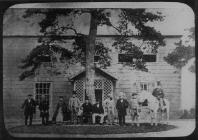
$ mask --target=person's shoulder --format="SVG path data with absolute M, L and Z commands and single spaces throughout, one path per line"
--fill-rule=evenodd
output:
M 129 100 L 125 99 L 122 101 L 129 102 L 127 101 Z

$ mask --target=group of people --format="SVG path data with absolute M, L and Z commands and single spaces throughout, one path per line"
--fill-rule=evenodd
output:
M 115 105 L 113 99 L 110 95 L 103 103 L 100 101 L 96 100 L 96 101 L 95 105 L 90 103 L 88 98 L 85 98 L 85 101 L 82 105 L 80 101 L 77 97 L 75 92 L 74 90 L 72 96 L 69 100 L 69 102 L 67 105 L 64 101 L 63 97 L 61 95 L 57 104 L 52 118 L 52 122 L 58 123 L 69 120 L 72 124 L 83 123 L 95 124 L 97 123 L 102 124 L 105 122 L 110 125 L 114 124 L 115 116 L 117 116 L 119 125 L 125 125 L 125 117 L 127 114 L 127 109 L 128 107 L 132 118 L 132 122 L 136 120 L 138 116 L 138 109 L 139 103 L 137 100 L 137 93 L 132 93 L 131 99 L 127 100 L 124 93 L 120 91 L 119 98 L 116 102 L 116 104 Z M 27 125 L 27 121 L 29 117 L 29 126 L 30 124 L 31 126 L 32 122 L 33 115 L 35 112 L 36 103 L 32 97 L 32 95 L 28 95 L 28 97 L 25 101 L 22 106 L 24 109 L 25 121 L 25 125 Z M 49 102 L 48 102 L 46 97 L 43 95 L 41 99 L 39 104 L 40 116 L 42 119 L 42 124 L 44 125 L 48 124 L 49 120 Z M 159 88 L 155 88 L 153 92 L 153 96 L 155 96 L 160 99 L 164 97 L 163 89 Z M 114 114 L 117 109 L 117 115 Z
M 32 94 L 29 94 L 27 99 L 26 99 L 22 105 L 22 107 L 20 108 L 24 109 L 25 123 L 25 125 L 33 125 L 32 124 L 33 114 L 37 113 L 36 112 L 36 105 L 37 105 L 35 101 L 32 97 Z M 42 119 L 42 124 L 45 125 L 48 123 L 49 117 L 49 101 L 48 103 L 47 99 L 45 95 L 43 95 L 42 94 L 41 99 L 39 104 L 40 116 Z M 28 118 L 29 120 L 29 124 L 28 123 Z
M 83 123 L 92 123 L 94 124 L 98 122 L 99 124 L 103 124 L 105 119 L 106 119 L 109 124 L 113 124 L 114 120 L 114 103 L 112 97 L 110 96 L 105 100 L 103 104 L 99 101 L 97 99 L 95 104 L 91 104 L 87 96 L 85 99 L 85 101 L 82 105 L 80 101 L 76 96 L 76 94 L 74 90 L 72 97 L 69 100 L 68 107 L 64 102 L 63 104 L 63 99 L 64 98 L 60 97 L 55 112 L 53 116 L 52 121 L 57 123 L 60 122 L 64 121 L 63 117 L 61 119 L 58 116 L 64 116 L 64 111 L 66 112 L 70 112 L 66 115 L 71 117 L 66 120 L 70 120 L 72 124 Z

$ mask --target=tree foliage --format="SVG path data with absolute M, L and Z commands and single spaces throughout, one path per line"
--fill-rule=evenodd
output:
M 47 55 L 53 58 L 58 53 L 60 54 L 60 58 L 68 61 L 68 65 L 80 62 L 83 67 L 86 63 L 86 48 L 88 40 L 88 36 L 77 31 L 77 27 L 74 26 L 74 21 L 72 20 L 64 25 L 60 24 L 59 19 L 61 17 L 66 17 L 77 18 L 84 14 L 93 14 L 96 19 L 97 26 L 101 26 L 105 25 L 110 26 L 117 30 L 120 36 L 115 39 L 113 46 L 123 53 L 133 54 L 137 61 L 129 63 L 125 63 L 125 65 L 132 66 L 140 70 L 146 70 L 145 62 L 142 59 L 143 53 L 143 49 L 139 46 L 131 41 L 131 36 L 133 36 L 137 39 L 141 40 L 150 46 L 153 53 L 157 53 L 158 47 L 165 45 L 163 39 L 164 39 L 160 32 L 158 32 L 152 27 L 146 25 L 147 22 L 159 21 L 163 21 L 163 16 L 158 12 L 156 13 L 150 12 L 145 9 L 119 9 L 119 15 L 118 24 L 114 25 L 111 21 L 111 10 L 116 10 L 114 9 L 109 10 L 105 9 L 28 9 L 25 14 L 23 18 L 28 18 L 32 16 L 40 15 L 44 15 L 44 18 L 38 23 L 40 27 L 40 32 L 44 35 L 38 39 L 39 45 L 34 48 L 22 62 L 21 68 L 25 70 L 20 76 L 20 80 L 22 80 L 29 76 L 34 74 L 34 72 L 42 63 L 39 59 L 43 56 Z M 100 53 L 98 63 L 100 67 L 105 68 L 111 65 L 111 59 L 109 53 L 111 49 L 106 47 L 101 40 L 97 40 L 95 46 L 95 51 Z M 72 37 L 73 41 L 72 45 L 72 49 L 64 47 L 61 43 L 64 43 L 68 41 L 64 37 L 69 31 L 73 33 Z M 136 33 L 128 27 L 133 25 L 137 31 Z M 32 68 L 29 70 L 26 68 Z M 62 62 L 65 63 L 66 61 Z
M 190 41 L 194 41 L 195 39 L 195 32 L 194 28 L 190 28 L 189 31 L 188 39 L 184 40 L 186 41 L 181 40 L 177 43 L 175 43 L 177 47 L 170 53 L 165 57 L 164 58 L 165 61 L 171 65 L 179 69 L 180 69 L 187 64 L 189 60 L 195 56 L 195 48 L 193 44 L 195 43 L 193 43 L 189 44 Z M 195 64 L 194 64 L 188 69 L 192 72 L 195 72 Z M 187 46 L 185 45 L 188 44 Z

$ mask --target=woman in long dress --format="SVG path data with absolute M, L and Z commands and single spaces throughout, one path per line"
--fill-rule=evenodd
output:
M 63 109 L 64 103 L 63 98 L 61 95 L 59 98 L 59 102 L 57 104 L 56 109 L 53 116 L 52 121 L 54 122 L 58 122 L 59 123 L 63 122 L 63 111 L 64 107 Z
M 107 96 L 109 97 L 104 101 L 104 107 L 106 108 L 107 112 L 106 111 L 107 114 L 108 124 L 111 125 L 114 123 L 114 103 L 111 96 Z
M 57 119 L 56 117 L 56 122 L 59 123 L 63 122 L 63 117 L 62 106 L 60 106 L 58 110 Z

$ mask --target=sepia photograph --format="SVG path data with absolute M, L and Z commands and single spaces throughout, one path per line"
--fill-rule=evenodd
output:
M 187 4 L 172 2 L 74 2 L 57 3 L 43 3 L 17 4 L 10 7 L 6 10 L 3 17 L 3 113 L 5 128 L 11 136 L 23 138 L 111 138 L 156 137 L 185 137 L 190 135 L 194 132 L 196 125 L 196 112 L 195 108 L 196 102 L 195 37 L 195 13 Z

